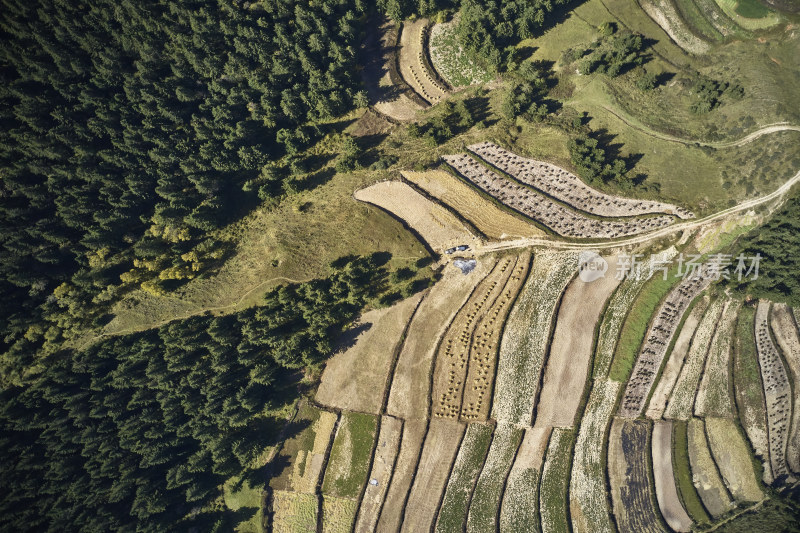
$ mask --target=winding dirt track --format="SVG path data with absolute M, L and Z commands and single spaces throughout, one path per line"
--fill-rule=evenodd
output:
M 489 253 L 509 249 L 533 246 L 545 246 L 552 248 L 575 250 L 587 249 L 598 250 L 640 244 L 675 233 L 699 227 L 738 212 L 744 211 L 779 198 L 788 192 L 794 185 L 800 181 L 800 170 L 779 188 L 769 194 L 742 202 L 735 206 L 694 221 L 679 223 L 642 235 L 621 239 L 586 243 L 578 242 L 567 242 L 541 238 L 530 238 L 485 245 L 476 250 L 476 254 Z
M 695 145 L 706 146 L 716 148 L 722 148 L 741 147 L 751 142 L 764 135 L 784 131 L 800 131 L 800 126 L 791 124 L 788 122 L 779 122 L 766 125 L 745 136 L 740 139 L 734 141 L 720 142 L 709 142 L 682 138 L 661 133 L 646 127 L 636 121 L 617 112 L 606 106 L 602 108 L 632 128 L 649 136 L 665 141 L 678 143 L 686 145 Z

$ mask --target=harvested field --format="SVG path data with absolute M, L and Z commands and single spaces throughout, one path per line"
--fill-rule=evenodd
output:
M 620 531 L 641 533 L 650 532 L 666 532 L 659 513 L 655 507 L 655 496 L 652 492 L 649 474 L 648 445 L 650 421 L 632 421 L 615 418 L 612 424 L 609 440 L 608 465 L 614 514 Z
M 575 440 L 575 433 L 573 429 L 561 428 L 553 428 L 548 446 L 542 471 L 539 497 L 541 528 L 544 533 L 566 533 L 570 532 L 567 506 L 567 494 L 571 457 Z
M 527 428 L 508 477 L 500 511 L 500 531 L 512 531 L 537 532 L 541 531 L 539 516 L 539 480 L 543 461 L 552 428 Z
M 702 501 L 705 508 L 712 516 L 716 518 L 728 512 L 734 505 L 729 496 L 718 471 L 709 449 L 705 433 L 703 420 L 693 418 L 688 421 L 688 449 L 691 468 L 694 485 Z
M 332 447 L 322 486 L 323 495 L 334 497 L 356 499 L 360 496 L 362 487 L 366 483 L 377 424 L 377 417 L 367 414 L 348 412 L 343 412 Z
M 531 261 L 530 254 L 525 253 L 518 256 L 512 272 L 500 294 L 473 330 L 463 396 L 461 403 L 461 418 L 468 420 L 484 420 L 489 417 L 498 352 L 502 333 L 509 312 L 528 274 Z
M 410 532 L 428 531 L 433 527 L 437 513 L 450 472 L 465 430 L 465 425 L 453 420 L 435 418 L 431 419 L 414 480 L 405 510 L 401 531 Z
M 723 307 L 722 301 L 716 299 L 708 307 L 696 330 L 678 379 L 673 389 L 664 414 L 664 418 L 673 419 L 688 420 L 692 415 L 694 400 L 695 396 L 709 348 L 716 329 L 716 325 L 722 313 Z
M 667 402 L 680 373 L 689 349 L 692 338 L 705 311 L 708 303 L 708 298 L 700 298 L 695 304 L 685 321 L 676 340 L 669 358 L 651 398 L 646 413 L 646 417 L 657 420 L 663 417 Z
M 588 283 L 576 276 L 567 288 L 561 302 L 543 380 L 541 394 L 536 410 L 535 427 L 549 426 L 560 427 L 574 427 L 578 408 L 582 402 L 591 360 L 596 327 L 607 300 L 620 282 L 615 275 L 607 274 L 606 276 Z M 608 272 L 616 272 L 616 257 L 605 258 L 608 262 Z
M 496 302 L 508 306 L 511 302 L 511 297 L 506 294 L 506 284 L 510 280 L 517 286 L 521 285 L 526 268 L 521 272 L 516 263 L 527 264 L 527 256 L 517 259 L 511 256 L 501 258 L 487 277 L 479 284 L 466 303 L 458 312 L 448 328 L 439 347 L 434 369 L 432 398 L 433 404 L 432 411 L 434 416 L 450 418 L 462 417 L 476 419 L 476 412 L 467 412 L 462 405 L 466 389 L 481 387 L 480 391 L 485 393 L 490 384 L 488 372 L 480 376 L 470 373 L 470 365 L 483 364 L 484 352 L 475 353 L 481 348 L 481 339 L 476 338 L 476 329 L 480 327 L 486 317 L 493 317 Z M 483 413 L 488 412 L 488 406 L 479 405 Z M 477 381 L 476 377 L 481 377 L 482 381 Z M 477 333 L 484 333 L 479 328 Z M 468 377 L 473 379 L 467 382 Z
M 418 112 L 428 105 L 403 80 L 397 68 L 397 61 L 396 52 L 399 29 L 397 25 L 388 19 L 370 21 L 367 25 L 367 32 L 364 47 L 364 55 L 366 61 L 361 72 L 371 105 L 379 112 L 399 121 L 412 121 Z
M 490 142 L 468 145 L 468 149 L 489 163 L 523 183 L 529 185 L 550 196 L 576 209 L 603 217 L 625 217 L 659 213 L 672 214 L 684 219 L 693 218 L 694 214 L 685 209 L 669 204 L 659 202 L 626 198 L 609 195 L 588 186 L 577 176 L 555 165 L 549 163 L 522 157 Z
M 736 318 L 741 304 L 737 301 L 728 301 L 717 328 L 717 332 L 710 348 L 696 398 L 694 410 L 696 416 L 706 417 L 707 416 L 733 418 L 734 414 L 733 400 L 731 396 L 732 384 L 730 359 L 732 338 L 735 331 Z
M 386 388 L 389 384 L 389 375 L 394 357 L 399 349 L 403 334 L 408 323 L 424 294 L 419 293 L 388 308 L 372 310 L 364 314 L 353 327 L 357 331 L 361 331 L 353 344 L 345 350 L 336 354 L 327 361 L 316 396 L 316 401 L 321 404 L 341 409 L 379 414 L 382 408 Z
M 434 250 L 438 252 L 462 244 L 470 244 L 474 246 L 478 241 L 461 222 L 457 217 L 442 207 L 434 203 L 405 183 L 398 181 L 384 181 L 359 190 L 354 193 L 354 197 L 358 200 L 370 203 L 388 211 L 404 221 Z
M 733 369 L 735 396 L 739 417 L 748 439 L 756 455 L 762 461 L 764 483 L 771 484 L 773 480 L 771 472 L 767 434 L 766 405 L 764 398 L 764 392 L 755 345 L 754 332 L 754 322 L 755 308 L 745 305 L 738 316 Z
M 427 421 L 411 419 L 404 421 L 401 444 L 383 506 L 380 512 L 377 531 L 399 531 L 401 525 L 404 508 L 419 459 L 424 438 Z
M 702 54 L 708 51 L 710 48 L 709 44 L 693 34 L 680 17 L 676 10 L 674 5 L 668 0 L 643 0 L 639 3 L 644 10 L 669 36 L 675 43 L 687 52 L 694 54 Z
M 608 376 L 621 332 L 623 328 L 623 324 L 632 305 L 646 283 L 646 276 L 626 276 L 610 299 L 599 330 L 597 346 L 593 366 L 593 374 L 595 378 Z M 651 261 L 667 261 L 677 255 L 677 251 L 673 246 L 666 250 L 651 256 Z M 649 272 L 650 268 L 654 263 L 649 262 L 644 264 L 645 272 Z
M 800 339 L 798 339 L 798 329 L 790 309 L 784 304 L 774 304 L 772 311 L 771 324 L 773 333 L 788 366 L 794 385 L 792 389 L 792 415 L 791 430 L 789 434 L 786 456 L 789 469 L 794 472 L 800 472 Z
M 577 238 L 611 238 L 628 236 L 648 232 L 667 226 L 673 222 L 673 218 L 665 215 L 638 219 L 609 220 L 589 218 L 573 210 L 558 203 L 526 186 L 520 185 L 488 169 L 466 154 L 446 155 L 441 158 L 467 180 L 491 196 L 512 209 L 537 221 L 561 236 Z
M 273 465 L 279 465 L 280 470 L 273 470 L 270 474 L 269 486 L 275 491 L 286 491 L 310 493 L 315 493 L 322 473 L 321 470 L 337 417 L 336 413 L 319 410 L 303 403 L 299 408 L 298 414 L 293 421 L 300 430 L 284 442 L 280 451 L 273 460 Z
M 459 309 L 463 307 L 475 288 L 495 266 L 495 260 L 484 256 L 478 263 L 477 267 L 468 275 L 463 275 L 460 270 L 452 266 L 445 267 L 442 278 L 432 287 L 415 314 L 408 329 L 398 360 L 392 381 L 387 409 L 389 414 L 408 420 L 412 419 L 427 418 L 431 396 L 430 383 L 433 361 L 439 339 L 443 336 Z
M 539 389 L 540 378 L 556 308 L 560 297 L 570 279 L 574 276 L 577 268 L 577 256 L 573 253 L 557 253 L 544 251 L 535 255 L 529 276 L 506 323 L 500 348 L 492 415 L 499 423 L 513 423 L 521 425 L 531 425 L 534 406 Z
M 336 498 L 327 496 L 323 496 L 321 528 L 323 533 L 350 533 L 353 529 L 353 525 L 358 507 L 358 502 L 352 499 Z
M 489 531 L 497 531 L 498 527 L 497 521 L 502 500 L 505 483 L 523 436 L 523 430 L 515 426 L 509 425 L 498 425 L 487 456 L 476 485 L 469 509 L 467 524 L 467 533 L 481 533 Z
M 489 239 L 498 240 L 513 238 L 527 238 L 544 236 L 544 232 L 529 222 L 499 207 L 494 203 L 487 199 L 474 189 L 449 173 L 441 170 L 431 170 L 423 172 L 401 171 L 402 176 L 454 210 L 468 220 L 482 233 Z
M 707 417 L 705 421 L 705 427 L 710 449 L 724 481 L 730 493 L 737 502 L 756 502 L 761 500 L 764 496 L 754 471 L 747 445 L 740 433 L 735 422 L 727 418 Z
M 317 527 L 318 497 L 314 494 L 310 494 L 281 491 L 275 491 L 272 496 L 273 522 L 273 530 L 277 533 L 316 533 Z
M 429 20 L 420 18 L 414 21 L 405 21 L 401 30 L 398 54 L 400 72 L 404 79 L 414 90 L 420 96 L 429 103 L 434 104 L 447 96 L 449 91 L 443 84 L 436 79 L 437 75 L 431 71 L 427 57 L 426 45 Z
M 606 379 L 598 379 L 594 382 L 580 426 L 575 446 L 571 475 L 569 494 L 570 499 L 569 504 L 573 532 L 613 533 L 615 529 L 611 518 L 606 495 L 605 455 L 606 449 L 605 437 L 621 386 L 620 383 Z
M 652 442 L 652 457 L 656 494 L 661 513 L 669 526 L 675 531 L 684 532 L 690 531 L 693 522 L 684 508 L 678 493 L 673 470 L 672 453 L 672 422 L 660 420 L 654 423 Z
M 707 274 L 709 270 L 705 269 L 703 275 L 683 278 L 669 293 L 659 307 L 656 315 L 649 327 L 635 364 L 632 375 L 628 382 L 618 415 L 629 418 L 636 418 L 641 414 L 648 396 L 661 367 L 665 356 L 683 316 L 690 304 L 712 281 L 712 277 Z
M 762 299 L 758 304 L 755 316 L 755 334 L 757 351 L 763 384 L 767 410 L 768 434 L 768 442 L 772 473 L 775 480 L 784 475 L 788 474 L 786 459 L 786 452 L 789 430 L 791 411 L 791 389 L 787 373 L 782 360 L 771 338 L 768 321 L 770 304 Z
M 394 466 L 399 450 L 403 429 L 403 421 L 385 414 L 380 420 L 379 434 L 375 450 L 369 479 L 378 481 L 376 485 L 368 483 L 361 501 L 354 531 L 358 533 L 368 533 L 374 531 L 377 525 L 381 507 L 384 501 L 392 476 Z
M 473 423 L 468 425 L 450 476 L 448 480 L 442 504 L 435 527 L 436 533 L 447 533 L 465 530 L 470 503 L 475 485 L 486 458 L 492 438 L 492 426 L 480 423 Z

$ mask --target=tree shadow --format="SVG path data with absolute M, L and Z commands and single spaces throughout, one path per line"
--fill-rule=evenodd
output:
M 371 322 L 365 322 L 363 323 L 358 323 L 344 331 L 340 336 L 332 353 L 334 354 L 341 353 L 355 346 L 358 337 L 363 333 L 370 330 L 373 325 Z

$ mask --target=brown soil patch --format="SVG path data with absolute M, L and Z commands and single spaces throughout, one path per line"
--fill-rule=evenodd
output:
M 404 422 L 400 448 L 386 496 L 384 505 L 380 513 L 377 531 L 390 531 L 395 532 L 400 530 L 404 507 L 419 459 L 427 424 L 427 420 L 408 420 Z
M 427 418 L 431 395 L 430 386 L 430 378 L 434 356 L 438 342 L 447 329 L 453 318 L 469 297 L 475 287 L 493 268 L 495 260 L 484 256 L 478 261 L 478 265 L 471 273 L 464 275 L 456 267 L 449 265 L 445 267 L 442 278 L 432 287 L 417 311 L 408 329 L 393 377 L 387 409 L 388 413 L 408 420 Z
M 657 386 L 651 398 L 646 414 L 648 418 L 657 420 L 663 417 L 668 399 L 680 373 L 684 361 L 688 353 L 692 338 L 708 304 L 707 298 L 698 301 L 685 321 L 672 350 Z
M 424 294 L 420 293 L 387 308 L 370 311 L 364 314 L 353 328 L 354 331 L 361 331 L 352 346 L 330 358 L 326 364 L 316 396 L 316 401 L 324 405 L 335 407 L 341 409 L 378 414 L 381 409 L 394 355 L 398 349 L 406 326 Z
M 384 117 L 371 109 L 367 109 L 363 114 L 351 127 L 349 131 L 352 135 L 358 137 L 382 135 L 390 131 L 394 125 Z
M 655 499 L 651 488 L 647 457 L 648 445 L 649 421 L 624 421 L 624 419 L 615 418 L 610 432 L 608 464 L 614 514 L 620 531 L 634 531 L 638 533 L 665 532 L 658 514 L 652 503 Z
M 436 79 L 436 74 L 431 71 L 427 59 L 427 52 L 424 47 L 427 29 L 429 22 L 426 18 L 413 21 L 405 22 L 401 30 L 399 48 L 399 65 L 400 73 L 405 81 L 413 88 L 416 93 L 429 103 L 434 104 L 446 97 L 448 93 L 447 88 Z
M 461 415 L 463 394 L 466 387 L 472 385 L 466 383 L 474 330 L 494 303 L 502 294 L 507 281 L 512 275 L 516 262 L 515 257 L 506 257 L 499 260 L 490 274 L 479 284 L 466 303 L 459 311 L 444 336 L 438 351 L 434 371 L 432 397 L 433 406 L 432 411 L 435 417 L 457 418 Z
M 433 249 L 438 252 L 463 244 L 477 245 L 479 241 L 453 214 L 428 199 L 408 185 L 399 181 L 383 181 L 355 192 L 354 197 L 358 200 L 376 205 L 394 214 L 405 222 Z
M 389 416 L 382 416 L 380 423 L 380 430 L 368 483 L 362 498 L 355 528 L 355 533 L 369 533 L 375 531 L 381 508 L 389 486 L 395 461 L 399 450 L 403 427 L 402 420 Z M 375 480 L 377 484 L 373 485 L 371 480 Z
M 672 529 L 679 532 L 689 532 L 693 522 L 684 508 L 679 497 L 673 471 L 672 454 L 672 422 L 660 420 L 655 422 L 653 430 L 652 443 L 652 456 L 655 485 L 657 500 L 663 517 Z
M 607 300 L 620 282 L 616 277 L 616 257 L 606 258 L 609 264 L 606 276 L 588 283 L 576 277 L 570 284 L 565 291 L 556 321 L 555 330 L 546 367 L 534 426 L 573 427 L 577 410 L 582 400 L 593 347 L 595 330 Z
M 466 426 L 461 423 L 451 420 L 433 418 L 431 421 L 405 511 L 401 531 L 406 532 L 430 531 L 433 526 L 441 499 Z
M 499 240 L 515 238 L 529 238 L 542 236 L 546 234 L 532 224 L 502 209 L 481 195 L 474 189 L 449 173 L 441 170 L 433 170 L 422 172 L 403 171 L 401 175 L 456 211 L 470 222 L 489 239 Z

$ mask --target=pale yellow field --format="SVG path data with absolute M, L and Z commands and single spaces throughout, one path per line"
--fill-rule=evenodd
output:
M 405 183 L 398 181 L 383 181 L 355 192 L 354 197 L 358 200 L 373 204 L 390 212 L 407 223 L 435 251 L 440 252 L 448 248 L 463 244 L 469 244 L 474 248 L 479 242 L 478 238 L 472 234 L 457 217 L 442 207 L 429 200 Z
M 405 171 L 401 173 L 405 178 L 453 209 L 470 222 L 489 239 L 500 240 L 514 238 L 542 236 L 546 234 L 534 225 L 523 220 L 502 209 L 484 197 L 474 189 L 449 173 L 441 170 L 431 170 L 423 172 Z

